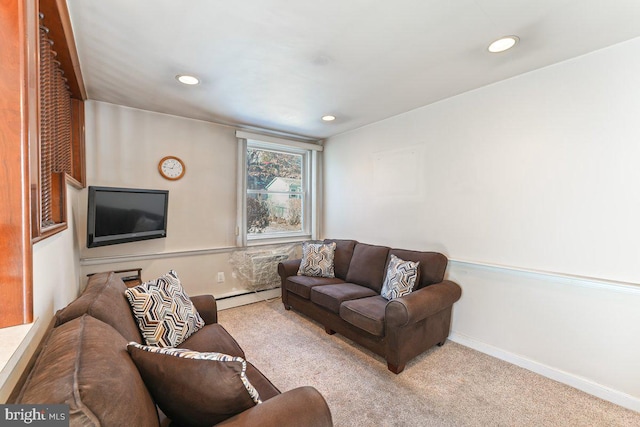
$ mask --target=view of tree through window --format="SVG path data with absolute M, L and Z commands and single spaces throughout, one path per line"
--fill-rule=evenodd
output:
M 298 232 L 302 230 L 302 211 L 304 200 L 304 195 L 302 178 L 303 174 L 303 156 L 299 154 L 294 154 L 249 147 L 247 151 L 247 230 L 249 234 L 284 232 Z

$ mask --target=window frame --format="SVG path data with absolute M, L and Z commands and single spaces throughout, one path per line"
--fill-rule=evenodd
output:
M 43 12 L 45 24 L 50 31 L 49 38 L 55 42 L 55 48 L 73 98 L 73 114 L 77 114 L 77 120 L 73 119 L 73 174 L 80 186 L 84 186 L 84 117 L 83 102 L 86 97 L 66 2 L 53 0 L 5 1 L 0 7 L 0 31 L 3 41 L 0 50 L 3 58 L 8 58 L 0 68 L 0 79 L 4 83 L 0 88 L 0 107 L 4 112 L 4 120 L 0 124 L 0 133 L 5 137 L 0 145 L 0 152 L 7 161 L 4 168 L 5 184 L 0 192 L 4 203 L 0 209 L 0 220 L 6 235 L 0 246 L 3 265 L 0 275 L 0 295 L 4 306 L 0 312 L 0 328 L 33 322 L 33 244 L 66 228 L 66 224 L 55 225 L 43 231 L 40 226 L 40 113 L 40 26 L 39 13 Z M 65 191 L 67 181 L 73 185 L 75 180 L 63 174 L 63 182 L 57 186 L 59 194 L 53 194 L 60 212 L 66 208 Z
M 317 144 L 286 139 L 250 133 L 242 131 L 237 131 L 238 143 L 238 174 L 237 179 L 238 187 L 237 228 L 236 226 L 237 246 L 241 247 L 300 241 L 315 239 L 318 234 L 319 212 L 318 206 L 319 182 L 319 165 L 320 153 L 323 147 Z M 252 194 L 269 194 L 268 190 L 248 190 L 247 169 L 247 152 L 248 148 L 253 148 L 287 154 L 302 155 L 302 190 L 298 192 L 271 192 L 276 194 L 302 195 L 302 227 L 301 231 L 260 233 L 248 233 L 247 224 L 247 195 Z
M 67 229 L 68 214 L 66 203 L 66 188 L 67 184 L 79 189 L 86 187 L 85 156 L 84 101 L 87 97 L 78 62 L 68 11 L 65 5 L 53 0 L 38 0 L 37 41 L 37 96 L 36 111 L 38 127 L 34 137 L 38 139 L 38 143 L 30 144 L 30 163 L 31 230 L 32 244 L 43 240 Z M 50 86 L 55 86 L 60 99 L 60 103 L 64 102 L 64 108 L 54 102 L 43 103 L 43 95 L 54 91 Z M 55 70 L 43 70 L 42 64 L 46 62 L 45 58 L 56 63 Z M 43 80 L 45 71 L 50 77 Z M 45 126 L 50 130 L 47 134 L 43 130 Z M 49 219 L 51 223 L 45 223 L 44 219 Z M 41 49 L 47 45 L 46 51 Z M 49 102 L 51 97 L 45 97 Z

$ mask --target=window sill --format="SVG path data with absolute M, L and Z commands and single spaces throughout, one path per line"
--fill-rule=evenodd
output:
M 259 246 L 266 245 L 283 244 L 292 243 L 301 243 L 311 239 L 311 235 L 306 235 L 302 236 L 297 234 L 296 236 L 284 237 L 286 236 L 278 237 L 257 237 L 251 238 L 247 240 L 247 247 Z
M 59 233 L 67 229 L 67 222 L 57 224 L 53 225 L 42 230 L 39 235 L 32 238 L 32 243 L 36 243 L 47 238 Z
M 9 327 L 0 329 L 0 342 L 2 342 L 0 349 L 0 403 L 6 401 L 15 386 L 15 381 L 18 377 L 15 376 L 16 369 L 21 362 L 25 364 L 23 356 L 32 342 L 36 329 L 37 319 L 33 323 Z

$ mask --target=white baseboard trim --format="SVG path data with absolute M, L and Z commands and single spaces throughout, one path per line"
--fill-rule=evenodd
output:
M 278 286 L 278 288 L 263 291 L 248 293 L 216 300 L 218 310 L 222 310 L 263 301 L 281 297 L 281 290 Z
M 486 343 L 479 341 L 464 334 L 452 332 L 449 337 L 450 340 L 460 344 L 510 363 L 572 387 L 602 399 L 634 411 L 640 412 L 640 398 L 615 390 L 594 382 L 590 380 L 532 360 L 520 355 L 512 353 Z

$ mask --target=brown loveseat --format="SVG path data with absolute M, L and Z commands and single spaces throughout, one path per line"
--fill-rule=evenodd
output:
M 15 403 L 50 404 L 69 404 L 70 425 L 114 427 L 118 426 L 153 427 L 170 424 L 171 420 L 157 408 L 149 390 L 127 350 L 127 343 L 131 341 L 142 343 L 142 338 L 125 296 L 126 285 L 113 272 L 93 275 L 81 296 L 56 314 L 55 325 L 22 388 Z M 263 403 L 256 405 L 245 395 L 250 407 L 245 410 L 229 413 L 226 407 L 214 409 L 222 413 L 222 426 L 332 426 L 331 415 L 325 400 L 314 387 L 302 387 L 282 393 L 253 365 L 247 361 L 246 376 L 258 392 Z M 205 322 L 205 326 L 186 339 L 179 347 L 201 352 L 217 352 L 244 358 L 245 354 L 238 344 L 217 321 L 216 299 L 208 295 L 191 297 L 192 301 Z M 220 402 L 204 401 L 201 393 L 188 390 L 190 384 L 176 382 L 165 390 L 186 402 L 176 410 L 187 414 L 194 421 L 192 425 L 207 425 L 198 421 Z M 164 360 L 157 368 L 161 377 L 173 374 L 174 362 Z M 228 382 L 210 381 L 198 390 L 221 388 L 221 393 L 227 393 Z M 198 371 L 201 378 L 218 378 L 208 370 Z M 198 382 L 199 378 L 192 379 L 188 382 Z
M 341 240 L 325 239 L 325 243 L 336 242 L 334 261 L 335 278 L 297 275 L 301 260 L 288 260 L 279 264 L 278 271 L 281 278 L 282 301 L 287 310 L 292 308 L 305 314 L 323 325 L 328 334 L 338 332 L 386 359 L 389 370 L 397 374 L 403 371 L 407 362 L 436 344 L 443 345 L 449 334 L 453 304 L 461 297 L 461 288 L 450 280 L 443 280 L 448 261 L 444 254 L 397 249 L 361 243 L 353 240 Z M 388 263 L 392 254 L 406 261 L 420 261 L 417 282 L 412 293 L 389 301 L 380 295 Z

